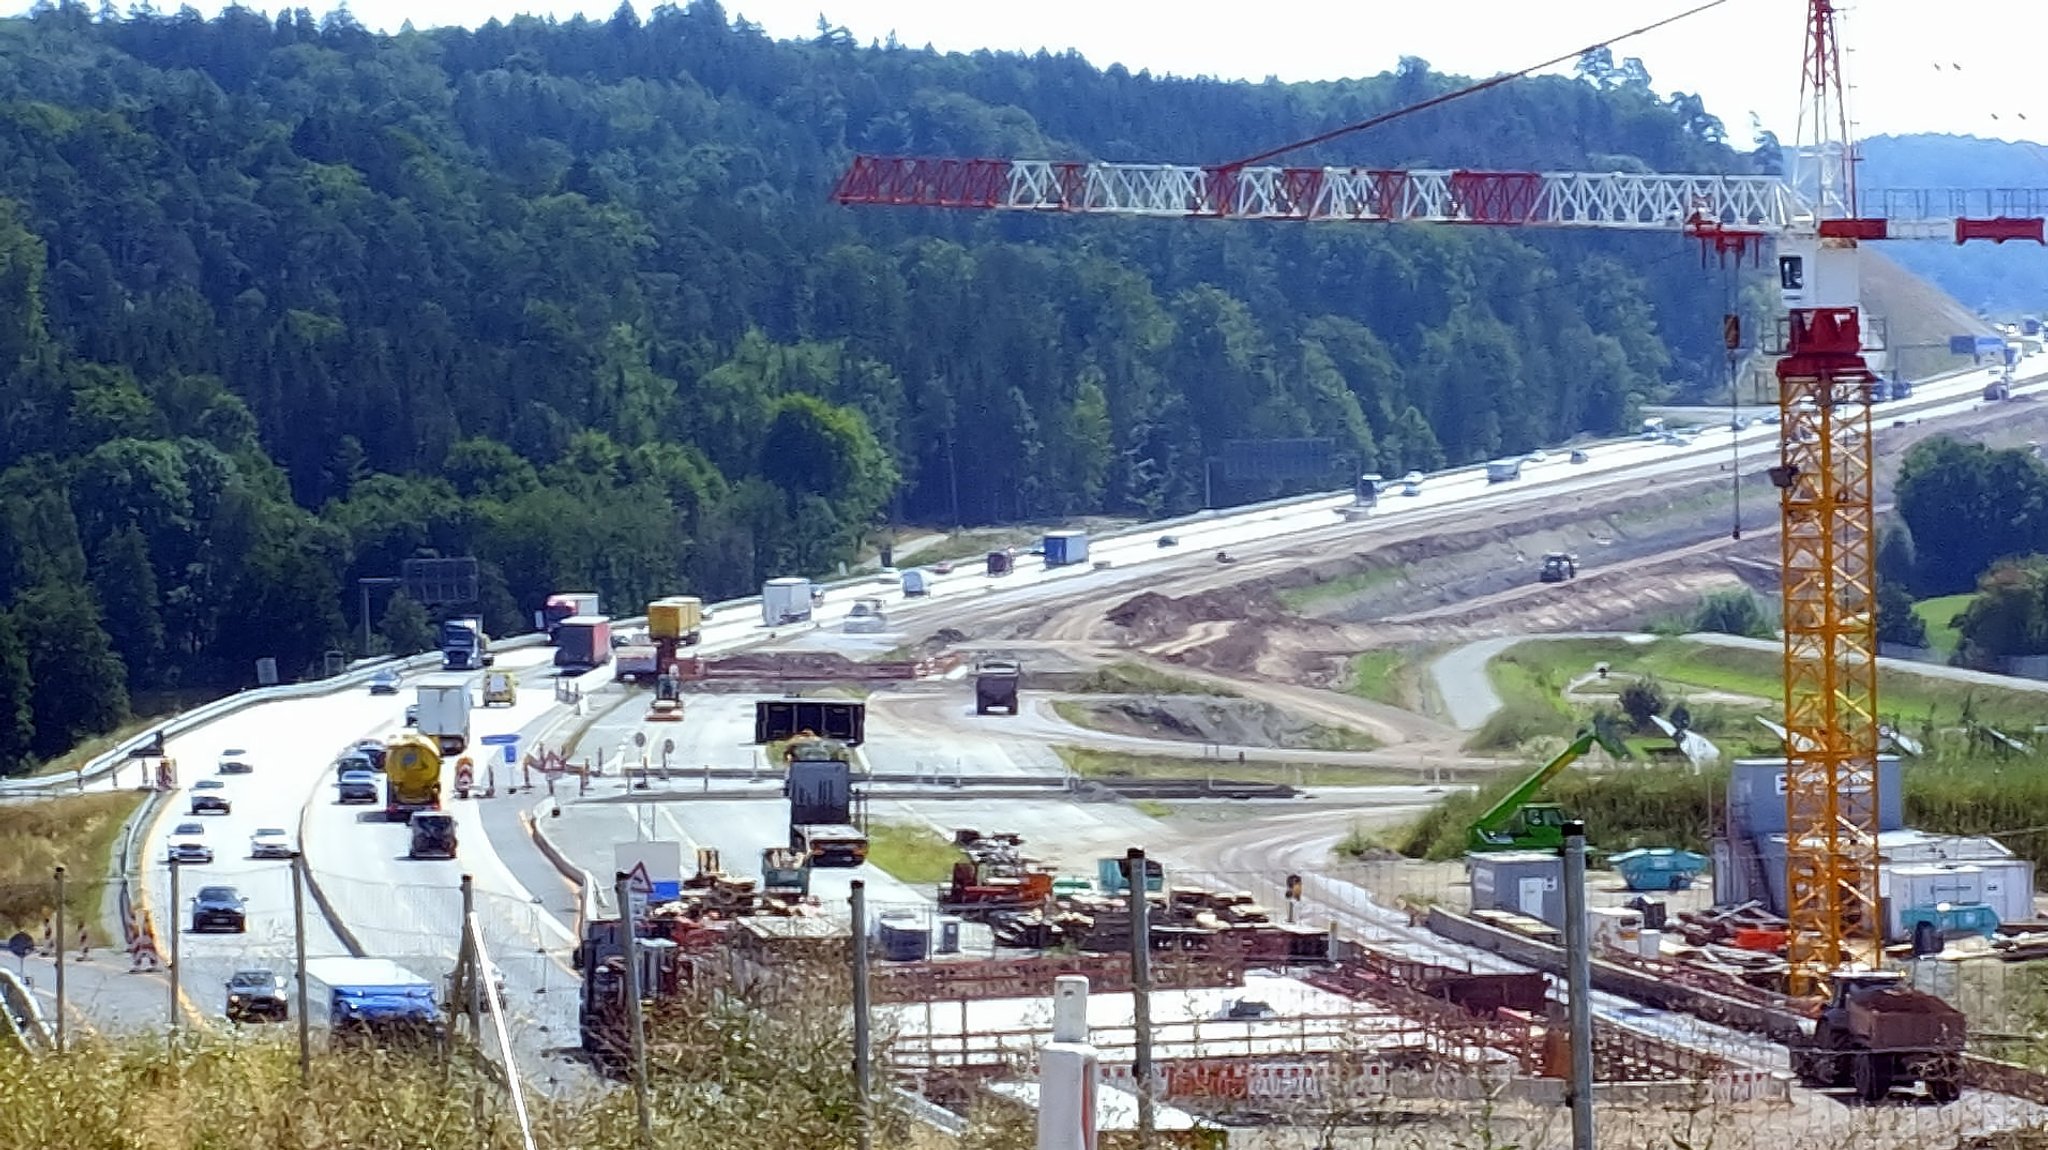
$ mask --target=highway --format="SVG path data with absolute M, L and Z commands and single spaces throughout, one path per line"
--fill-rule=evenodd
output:
M 222 749 L 246 749 L 256 773 L 226 778 L 233 814 L 202 817 L 216 862 L 183 870 L 184 894 L 215 881 L 234 884 L 250 899 L 247 935 L 184 936 L 182 985 L 196 1015 L 219 1017 L 221 984 L 237 966 L 290 964 L 292 890 L 286 863 L 248 860 L 246 843 L 258 827 L 279 826 L 303 837 L 309 865 L 347 930 L 369 953 L 413 963 L 429 978 L 444 973 L 458 930 L 457 876 L 475 875 L 480 910 L 515 1004 L 548 1002 L 547 1021 L 555 1033 L 571 996 L 542 997 L 551 979 L 559 986 L 564 970 L 548 956 L 566 950 L 570 925 L 546 910 L 500 858 L 480 816 L 480 802 L 527 803 L 527 798 L 450 801 L 463 840 L 458 862 L 409 861 L 401 827 L 366 824 L 332 801 L 330 761 L 350 741 L 395 730 L 411 692 L 380 698 L 358 689 L 246 710 L 170 741 L 185 786 L 209 772 Z M 1344 522 L 1349 492 L 1203 515 L 1093 540 L 1090 564 L 1050 569 L 1024 556 L 1011 576 L 988 578 L 976 562 L 932 578 L 929 598 L 905 600 L 892 579 L 831 587 L 814 625 L 835 630 L 855 598 L 881 598 L 893 618 L 1084 597 L 1176 570 L 1213 570 L 1215 551 L 1292 538 L 1372 532 L 1377 525 L 1422 524 L 1484 509 L 1548 502 L 1593 488 L 1715 466 L 1739 445 L 1752 468 L 1772 459 L 1777 427 L 1763 424 L 1744 431 L 1709 430 L 1688 446 L 1633 440 L 1588 445 L 1586 463 L 1571 464 L 1562 450 L 1524 468 L 1520 481 L 1488 485 L 1481 467 L 1429 476 L 1417 496 L 1387 495 L 1367 519 Z M 687 721 L 644 728 L 678 740 L 677 765 L 728 761 L 750 737 L 750 697 L 694 696 Z M 504 653 L 500 666 L 527 672 L 517 708 L 475 711 L 475 737 L 518 732 L 531 741 L 565 713 L 554 706 L 546 649 Z M 734 867 L 747 867 L 761 845 L 782 836 L 774 804 L 740 802 L 700 811 L 716 829 L 684 837 L 720 848 Z M 1913 399 L 1878 409 L 1879 428 L 1898 418 L 1934 418 L 1974 408 L 1993 368 L 1920 385 Z M 166 841 L 170 827 L 187 820 L 183 791 L 171 797 L 145 836 L 145 895 L 159 925 L 183 919 L 169 907 Z M 794 636 L 764 625 L 751 601 L 726 605 L 705 625 L 702 652 L 709 654 Z M 975 761 L 978 770 L 1046 769 L 1005 752 L 967 755 L 929 729 L 897 746 L 881 731 L 878 748 L 895 758 Z M 308 917 L 310 953 L 347 954 L 345 941 L 316 914 Z M 627 710 L 606 726 L 620 736 L 638 722 Z M 883 902 L 902 894 L 869 874 Z M 608 668 L 584 677 L 586 688 L 609 681 Z M 1176 535 L 1178 546 L 1160 547 L 1162 534 Z M 2037 376 L 2020 391 L 2039 390 Z

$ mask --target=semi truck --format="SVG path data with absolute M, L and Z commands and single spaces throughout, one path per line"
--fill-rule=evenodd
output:
M 647 609 L 648 635 L 656 649 L 657 667 L 664 668 L 675 661 L 680 647 L 697 645 L 701 639 L 703 612 L 701 599 L 690 596 L 669 596 L 650 603 Z
M 448 619 L 442 623 L 439 644 L 445 670 L 480 670 L 493 664 L 495 660 L 489 649 L 489 638 L 484 632 L 481 617 L 467 616 Z
M 865 702 L 856 700 L 810 699 L 757 700 L 754 743 L 765 744 L 796 738 L 806 733 L 837 741 L 848 747 L 857 747 L 864 741 L 865 721 Z
M 593 670 L 610 662 L 613 657 L 611 639 L 611 619 L 601 616 L 577 616 L 563 621 L 557 631 L 554 664 L 557 668 L 579 674 Z
M 1069 530 L 1046 533 L 1043 540 L 1044 566 L 1049 568 L 1084 563 L 1088 558 L 1088 538 L 1085 532 Z
M 425 677 L 416 683 L 417 698 L 414 728 L 419 735 L 431 740 L 442 754 L 458 754 L 467 748 L 470 734 L 471 696 L 471 677 L 459 674 L 438 674 Z
M 867 835 L 853 824 L 852 764 L 847 746 L 831 739 L 798 739 L 789 746 L 785 790 L 790 802 L 790 848 L 809 859 L 813 866 L 858 867 L 866 861 L 868 846 Z
M 307 960 L 307 974 L 324 987 L 332 1043 L 386 1045 L 439 1042 L 447 1033 L 432 982 L 385 958 L 321 957 Z
M 1859 1097 L 1868 1102 L 1882 1101 L 1896 1084 L 1923 1083 L 1932 1101 L 1945 1104 L 1959 1098 L 1967 1024 L 1964 1014 L 1939 998 L 1906 986 L 1903 973 L 1895 971 L 1840 971 L 1831 980 L 1831 997 L 1814 1024 L 1813 1033 L 1791 1044 L 1791 1070 L 1806 1086 L 1822 1088 L 1853 1086 Z
M 976 665 L 976 715 L 985 715 L 999 708 L 1011 715 L 1017 715 L 1021 669 L 1017 662 L 1006 660 L 987 660 Z
M 766 581 L 763 586 L 761 600 L 764 624 L 771 627 L 807 622 L 811 619 L 813 602 L 812 587 L 809 580 L 801 577 L 780 577 Z
M 542 625 L 548 636 L 550 644 L 554 642 L 560 624 L 573 617 L 598 615 L 601 611 L 600 597 L 595 593 L 557 593 L 548 598 L 542 611 Z
M 442 754 L 433 741 L 425 736 L 408 734 L 395 737 L 387 743 L 385 759 L 385 817 L 388 822 L 409 823 L 414 812 L 441 810 Z

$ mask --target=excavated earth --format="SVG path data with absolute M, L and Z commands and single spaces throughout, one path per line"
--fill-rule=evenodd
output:
M 1366 749 L 1331 728 L 1307 720 L 1274 704 L 1248 699 L 1181 695 L 1129 695 L 1072 701 L 1086 714 L 1082 725 L 1111 733 L 1200 743 L 1312 750 L 1341 750 Z

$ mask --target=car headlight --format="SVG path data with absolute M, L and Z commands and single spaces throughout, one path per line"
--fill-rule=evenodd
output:
M 231 994 L 229 999 L 230 1005 L 243 1003 L 243 996 L 238 993 L 236 994 Z

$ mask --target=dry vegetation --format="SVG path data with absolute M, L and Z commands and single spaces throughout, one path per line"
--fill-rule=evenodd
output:
M 96 925 L 111 852 L 119 832 L 143 800 L 139 792 L 111 792 L 16 803 L 0 803 L 0 938 L 22 929 L 36 935 L 55 905 L 54 868 L 61 864 L 67 868 L 67 913 L 73 922 Z

